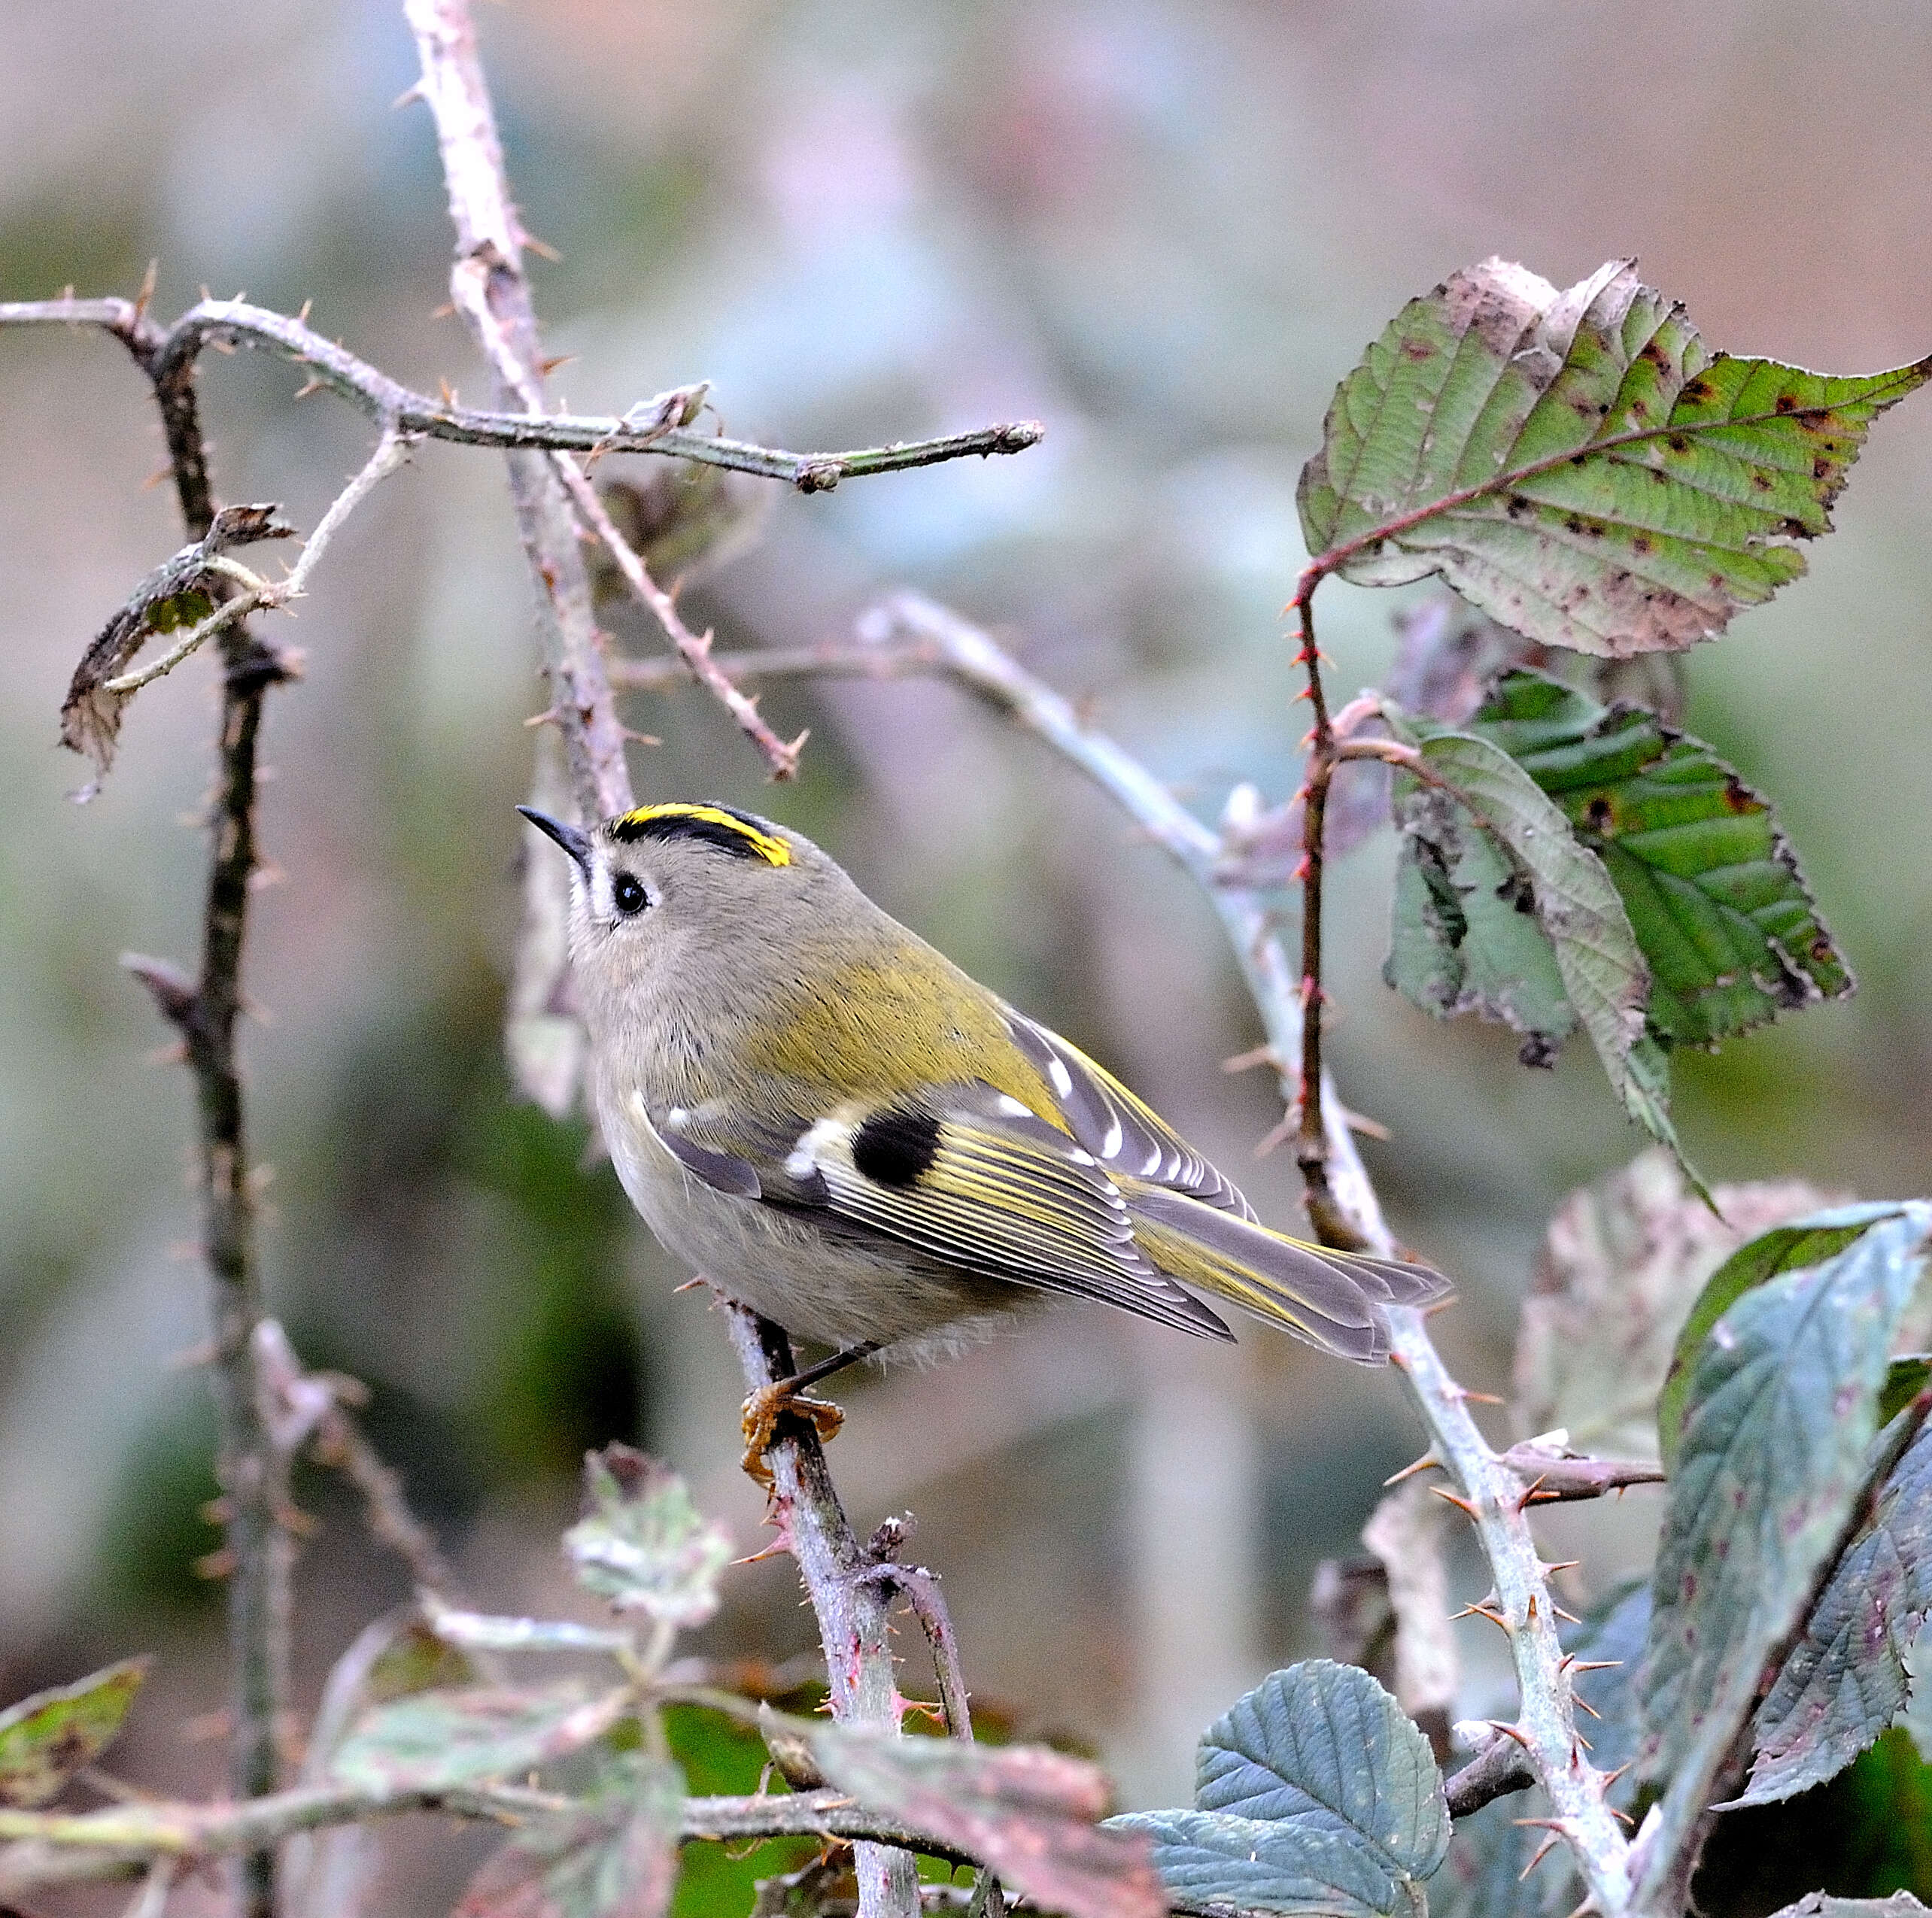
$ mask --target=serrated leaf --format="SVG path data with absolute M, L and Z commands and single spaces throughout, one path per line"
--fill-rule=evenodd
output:
M 1286 1825 L 1225 1813 L 1176 1810 L 1122 1815 L 1108 1821 L 1110 1829 L 1144 1835 L 1152 1841 L 1156 1868 L 1175 1904 L 1183 1910 L 1211 1908 L 1296 1914 L 1296 1918 L 1386 1918 L 1409 1908 L 1404 1888 L 1366 1848 L 1351 1839 L 1296 1824 Z
M 353 1786 L 381 1790 L 436 1790 L 522 1774 L 560 1758 L 600 1738 L 634 1708 L 628 1689 L 618 1688 L 593 1698 L 574 1683 L 518 1689 L 478 1688 L 415 1694 L 374 1708 L 357 1721 L 336 1753 L 327 1769 L 334 1781 Z
M 1272 1673 L 1204 1733 L 1197 1755 L 1196 1807 L 1274 1823 L 1293 1822 L 1366 1845 L 1393 1877 L 1425 1880 L 1440 1862 L 1449 1827 L 1441 1778 L 1426 1739 L 1387 1690 L 1359 1668 L 1318 1659 Z
M 0 1804 L 28 1807 L 44 1804 L 56 1797 L 74 1774 L 88 1765 L 115 1740 L 151 1662 L 143 1655 L 122 1661 L 77 1681 L 32 1694 L 0 1713 Z
M 478 1871 L 457 1908 L 457 1918 L 658 1918 L 668 1907 L 676 1884 L 682 1780 L 676 1766 L 637 1751 L 616 1754 L 587 1794 L 564 1812 L 533 1820 L 517 1832 Z
M 1526 1435 L 1563 1428 L 1576 1449 L 1601 1456 L 1646 1459 L 1658 1457 L 1657 1401 L 1682 1326 L 1706 1282 L 1728 1256 L 1764 1231 L 1831 1203 L 1831 1197 L 1798 1180 L 1718 1186 L 1715 1212 L 1690 1190 L 1666 1152 L 1651 1149 L 1612 1176 L 1570 1194 L 1553 1215 L 1530 1292 L 1522 1306 L 1516 1349 L 1513 1413 L 1517 1431 Z
M 1396 806 L 1401 836 L 1384 980 L 1422 1009 L 1444 1018 L 1472 1011 L 1524 1035 L 1526 1062 L 1547 1063 L 1576 1028 L 1577 1017 L 1566 995 L 1554 945 L 1525 903 L 1520 876 L 1509 857 L 1447 794 L 1417 785 Z
M 1692 1383 L 1692 1364 L 1712 1327 L 1744 1294 L 1782 1273 L 1823 1262 L 1856 1243 L 1873 1225 L 1899 1215 L 1900 1207 L 1883 1203 L 1835 1206 L 1761 1233 L 1727 1259 L 1706 1282 L 1680 1328 L 1657 1402 L 1657 1455 L 1668 1471 L 1674 1469 Z
M 1466 730 L 1501 747 L 1562 809 L 1581 843 L 1599 855 L 1618 892 L 1651 976 L 1646 1025 L 1664 1043 L 1705 1045 L 1744 1033 L 1803 1004 L 1848 995 L 1854 980 L 1818 916 L 1793 853 L 1766 804 L 1707 745 L 1638 708 L 1608 708 L 1540 674 L 1517 669 L 1504 675 Z
M 1675 1137 L 1668 1119 L 1668 1073 L 1660 1053 L 1644 1040 L 1644 1016 L 1650 979 L 1624 906 L 1599 858 L 1578 842 L 1560 811 L 1499 746 L 1471 734 L 1444 731 L 1421 739 L 1415 749 L 1432 778 L 1447 788 L 1509 855 L 1524 884 L 1517 896 L 1550 941 L 1565 995 L 1581 1021 L 1627 1111 L 1674 1149 Z
M 563 1546 L 582 1584 L 621 1612 L 639 1611 L 666 1624 L 685 1628 L 703 1623 L 718 1610 L 718 1580 L 732 1556 L 731 1541 L 721 1527 L 699 1514 L 681 1477 L 628 1446 L 614 1444 L 586 1458 L 585 1517 L 564 1535 Z
M 1914 1204 L 1870 1227 L 1855 1243 L 1820 1264 L 1782 1271 L 1739 1297 L 1706 1336 L 1691 1364 L 1684 1423 L 1652 1586 L 1654 1615 L 1639 1683 L 1644 1732 L 1639 1764 L 1645 1777 L 1666 1783 L 1666 1826 L 1686 1830 L 1751 1705 L 1766 1659 L 1793 1632 L 1866 1479 L 1878 1398 L 1895 1331 L 1919 1276 L 1932 1208 Z M 1662 1859 L 1676 1838 L 1658 1840 Z
M 1145 1842 L 1132 1832 L 1098 1823 L 1110 1795 L 1105 1779 L 1094 1765 L 1040 1747 L 995 1747 L 947 1739 L 905 1738 L 861 1725 L 806 1727 L 813 1757 L 828 1781 L 869 1806 L 889 1813 L 989 1866 L 1004 1886 L 1068 1918 L 1159 1918 L 1167 1906 Z
M 1343 577 L 1365 584 L 1401 584 L 1438 573 L 1482 610 L 1541 642 L 1602 655 L 1681 648 L 1721 632 L 1736 610 L 1766 600 L 1806 565 L 1792 542 L 1821 534 L 1873 417 L 1932 376 L 1932 361 L 1875 375 L 1832 378 L 1758 359 L 1710 354 L 1681 308 L 1639 282 L 1630 263 L 1613 261 L 1563 293 L 1520 266 L 1493 259 L 1462 272 L 1405 308 L 1338 388 L 1325 422 L 1323 448 L 1303 470 L 1298 499 L 1308 551 Z
M 1843 1553 L 1807 1621 L 1805 1632 L 1759 1709 L 1752 1731 L 1756 1761 L 1739 1804 L 1785 1798 L 1836 1775 L 1892 1724 L 1909 1697 L 1908 1659 L 1932 1604 L 1932 1426 L 1922 1428 L 1886 1479 L 1870 1521 Z

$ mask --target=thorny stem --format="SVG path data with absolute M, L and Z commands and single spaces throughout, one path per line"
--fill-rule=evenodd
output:
M 1326 697 L 1314 624 L 1312 599 L 1323 575 L 1318 563 L 1305 570 L 1290 606 L 1298 616 L 1300 646 L 1296 660 L 1304 668 L 1313 720 L 1303 789 L 1303 829 L 1300 1065 L 1296 1152 L 1311 1222 L 1322 1243 L 1346 1247 L 1358 1246 L 1360 1234 L 1335 1201 L 1328 1175 L 1328 1132 L 1323 1108 L 1323 915 L 1326 808 L 1337 758 L 1337 742 Z
M 168 349 L 169 363 L 192 359 L 211 341 L 272 351 L 309 370 L 312 381 L 410 435 L 497 449 L 652 454 L 712 465 L 784 482 L 806 493 L 830 490 L 844 479 L 869 477 L 969 457 L 1018 454 L 1038 443 L 1044 431 L 1037 421 L 1001 423 L 961 433 L 846 451 L 800 454 L 661 423 L 648 402 L 625 416 L 592 416 L 472 408 L 415 392 L 294 318 L 241 301 L 204 299 L 165 330 L 146 318 L 138 303 L 120 299 L 0 302 L 0 324 L 94 324 L 128 339 L 138 334 Z
M 263 1306 L 254 1245 L 254 1208 L 234 1039 L 255 845 L 257 744 L 266 689 L 287 676 L 278 654 L 237 621 L 221 633 L 223 670 L 211 861 L 204 902 L 202 959 L 196 981 L 154 992 L 158 1006 L 179 1031 L 197 1092 L 203 1249 L 212 1282 L 213 1374 L 220 1424 L 216 1468 L 226 1538 L 230 1650 L 229 1783 L 237 1799 L 272 1793 L 278 1782 L 290 1660 L 292 1544 L 281 1519 L 288 1504 L 289 1455 L 274 1443 L 251 1341 Z M 216 514 L 190 363 L 169 362 L 142 330 L 138 308 L 118 333 L 154 387 L 181 514 L 191 538 L 205 539 Z M 275 1870 L 272 1850 L 251 1850 L 242 1865 L 242 1908 L 247 1918 L 273 1918 Z
M 715 696 L 767 759 L 774 779 L 787 780 L 794 775 L 805 734 L 788 743 L 779 740 L 758 712 L 755 701 L 741 693 L 712 657 L 712 636 L 708 633 L 700 639 L 685 625 L 672 596 L 657 584 L 639 556 L 615 525 L 588 478 L 567 454 L 553 454 L 558 472 L 584 523 L 600 538 L 633 591 L 655 616 L 692 678 Z
M 782 1418 L 765 1460 L 772 1475 L 770 1516 L 797 1562 L 817 1616 L 834 1716 L 842 1722 L 873 1723 L 898 1731 L 903 1711 L 890 1640 L 891 1587 L 856 1538 L 837 1497 L 819 1438 L 802 1420 Z M 910 1918 L 918 1909 L 914 1860 L 904 1850 L 862 1842 L 854 1847 L 862 1918 Z M 729 1334 L 749 1386 L 754 1389 L 791 1376 L 797 1369 L 788 1340 L 782 1331 L 743 1306 L 722 1299 Z
M 1576 1736 L 1572 1696 L 1557 1637 L 1555 1604 L 1526 1514 L 1535 1473 L 1490 1448 L 1466 1409 L 1466 1394 L 1441 1364 L 1418 1310 L 1390 1312 L 1392 1356 L 1429 1434 L 1430 1449 L 1467 1501 L 1493 1573 L 1522 1699 L 1516 1730 L 1551 1801 L 1557 1828 L 1573 1856 L 1599 1918 L 1624 1918 L 1631 1909 L 1628 1845 L 1607 1807 L 1604 1777 L 1591 1765 Z M 916 594 L 902 593 L 872 608 L 860 621 L 861 639 L 876 647 L 913 639 L 937 651 L 941 670 L 1043 739 L 1098 784 L 1203 888 L 1221 920 L 1261 1016 L 1273 1058 L 1303 1061 L 1303 996 L 1258 894 L 1216 881 L 1220 840 L 1117 743 L 1089 728 L 1070 702 L 1025 671 L 987 635 L 950 611 Z M 1326 1073 L 1316 1083 L 1324 1127 L 1325 1171 L 1336 1209 L 1344 1215 L 1355 1241 L 1387 1258 L 1398 1251 Z
M 493 110 L 466 0 L 404 0 L 423 67 L 420 91 L 434 116 L 457 244 L 452 294 L 491 366 L 502 396 L 535 415 L 543 406 L 535 308 L 520 263 L 524 235 L 511 204 Z M 553 706 L 580 815 L 591 820 L 627 809 L 632 797 L 619 724 L 601 659 L 570 494 L 557 468 L 545 453 L 512 451 L 512 488 L 527 560 L 539 593 Z M 864 1578 L 871 1568 L 854 1538 L 816 1442 L 793 1434 L 774 1447 L 771 1462 L 786 1536 L 819 1618 L 834 1705 L 840 1716 L 898 1725 L 900 1704 L 888 1633 L 888 1595 Z M 916 1918 L 919 1891 L 910 1853 L 864 1843 L 856 1847 L 862 1918 Z M 728 1318 L 748 1381 L 753 1387 L 789 1376 L 793 1368 L 785 1334 L 741 1307 L 728 1306 Z
M 185 1861 L 236 1854 L 302 1834 L 402 1813 L 428 1810 L 473 1820 L 516 1825 L 567 1808 L 570 1801 L 549 1792 L 501 1785 L 439 1789 L 314 1786 L 290 1790 L 242 1804 L 139 1801 L 80 1814 L 0 1810 L 0 1898 L 10 1898 L 49 1885 L 138 1876 L 158 1859 Z M 884 1843 L 958 1863 L 972 1862 L 945 1841 L 856 1804 L 848 1795 L 829 1788 L 782 1795 L 686 1798 L 681 1804 L 681 1838 L 718 1841 L 802 1835 L 855 1841 L 867 1850 Z

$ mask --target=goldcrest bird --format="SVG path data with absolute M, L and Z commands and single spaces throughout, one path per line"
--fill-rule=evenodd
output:
M 1326 1350 L 1370 1364 L 1388 1355 L 1384 1307 L 1435 1300 L 1447 1284 L 1427 1267 L 1332 1250 L 1285 1237 L 1262 1225 L 1239 1191 L 1127 1088 L 1065 1039 L 1013 1009 L 871 902 L 834 860 L 800 834 L 749 814 L 707 803 L 644 806 L 585 830 L 521 808 L 576 863 L 570 951 L 588 1034 L 594 1105 L 621 1183 L 658 1238 L 724 1291 L 793 1333 L 832 1347 L 832 1357 L 785 1382 L 794 1388 L 884 1346 L 934 1351 L 972 1340 L 1030 1298 L 1056 1293 L 1098 1300 L 1196 1336 L 1232 1340 L 1227 1324 L 1198 1294 L 1235 1305 Z

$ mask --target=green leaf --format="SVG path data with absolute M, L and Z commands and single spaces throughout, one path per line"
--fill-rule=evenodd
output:
M 143 1655 L 120 1662 L 77 1681 L 32 1694 L 0 1713 L 0 1804 L 26 1807 L 44 1804 L 56 1797 L 74 1774 L 90 1764 L 115 1740 L 151 1662 Z
M 1681 1325 L 1657 1402 L 1658 1455 L 1667 1470 L 1673 1471 L 1692 1383 L 1691 1367 L 1712 1327 L 1743 1294 L 1782 1273 L 1821 1263 L 1855 1244 L 1873 1225 L 1900 1215 L 1900 1206 L 1879 1203 L 1844 1206 L 1815 1213 L 1803 1220 L 1763 1232 L 1733 1255 L 1710 1276 Z
M 1130 1832 L 1098 1823 L 1109 1797 L 1105 1779 L 1094 1765 L 1040 1747 L 990 1747 L 949 1739 L 902 1737 L 864 1725 L 806 1725 L 813 1755 L 828 1781 L 869 1806 L 888 1813 L 991 1868 L 1004 1886 L 1068 1918 L 1160 1918 L 1167 1906 L 1145 1842 Z
M 676 1881 L 683 1780 L 676 1765 L 633 1750 L 615 1755 L 587 1794 L 565 1811 L 535 1819 L 518 1831 L 478 1870 L 457 1908 L 457 1918 L 660 1918 L 669 1906 Z
M 1668 1118 L 1668 1073 L 1661 1055 L 1643 1039 L 1649 976 L 1622 903 L 1599 858 L 1578 842 L 1561 812 L 1500 747 L 1472 734 L 1441 731 L 1421 739 L 1415 749 L 1430 778 L 1452 794 L 1510 858 L 1517 880 L 1507 903 L 1530 915 L 1549 942 L 1564 996 L 1580 1019 L 1627 1111 L 1674 1149 L 1675 1136 Z M 1397 804 L 1403 831 L 1420 836 L 1424 827 L 1406 791 Z M 1528 979 L 1524 1003 L 1546 1009 L 1548 986 Z M 1493 972 L 1506 967 L 1501 946 L 1485 963 Z M 1489 928 L 1497 916 L 1485 906 L 1481 919 L 1468 923 Z M 1520 950 L 1520 935 L 1513 935 L 1509 951 Z
M 1384 980 L 1422 1009 L 1444 1018 L 1472 1011 L 1523 1034 L 1525 1063 L 1547 1064 L 1577 1027 L 1551 939 L 1525 905 L 1525 888 L 1509 856 L 1444 794 L 1418 784 L 1396 807 L 1401 836 Z
M 1296 1913 L 1390 1913 L 1410 1908 L 1410 1889 L 1437 1871 L 1449 1845 L 1450 1825 L 1441 1778 L 1426 1739 L 1384 1689 L 1360 1668 L 1314 1659 L 1272 1674 L 1204 1733 L 1197 1755 L 1196 1809 L 1130 1815 L 1110 1822 L 1147 1832 L 1155 1840 L 1156 1865 L 1171 1892 L 1186 1901 Z
M 1826 378 L 1762 360 L 1710 354 L 1680 307 L 1639 284 L 1629 262 L 1611 262 L 1564 293 L 1520 266 L 1492 258 L 1408 304 L 1338 389 L 1325 421 L 1323 448 L 1304 469 L 1299 497 L 1308 551 L 1344 578 L 1388 586 L 1439 574 L 1477 606 L 1533 639 L 1579 651 L 1615 656 L 1682 648 L 1721 633 L 1737 609 L 1760 602 L 1805 569 L 1794 541 L 1821 534 L 1873 417 L 1932 376 L 1932 361 L 1865 377 Z
M 1639 1686 L 1644 1732 L 1639 1765 L 1645 1778 L 1667 1783 L 1666 1825 L 1687 1830 L 1753 1701 L 1766 1659 L 1796 1628 L 1870 1472 L 1867 1458 L 1891 1343 L 1919 1276 L 1932 1208 L 1915 1203 L 1876 1223 L 1824 1263 L 1780 1271 L 1738 1297 L 1706 1335 L 1693 1360 L 1666 1517 L 1652 1583 L 1654 1614 Z M 1678 1839 L 1660 1836 L 1660 1860 Z
M 1181 1910 L 1265 1911 L 1311 1918 L 1387 1918 L 1410 1908 L 1404 1888 L 1382 1869 L 1369 1850 L 1350 1839 L 1302 1825 L 1283 1825 L 1223 1813 L 1176 1810 L 1122 1815 L 1107 1821 L 1110 1828 L 1142 1834 L 1152 1839 L 1156 1865 L 1171 1900 Z
M 634 1708 L 629 1689 L 621 1687 L 591 1698 L 576 1683 L 518 1690 L 481 1688 L 414 1694 L 375 1708 L 363 1716 L 342 1742 L 328 1767 L 330 1776 L 341 1784 L 379 1790 L 436 1790 L 522 1774 L 564 1756 L 600 1738 Z
M 1794 857 L 1766 804 L 1705 743 L 1669 727 L 1642 709 L 1607 707 L 1536 672 L 1508 672 L 1466 729 L 1505 750 L 1563 810 L 1581 843 L 1599 855 L 1621 897 L 1651 977 L 1645 1020 L 1650 1033 L 1666 1044 L 1711 1044 L 1769 1021 L 1782 1011 L 1850 994 L 1854 980 L 1817 913 Z
M 1757 1759 L 1739 1804 L 1781 1800 L 1833 1777 L 1876 1740 L 1908 1701 L 1908 1658 L 1932 1603 L 1932 1425 L 1922 1428 L 1884 1483 L 1871 1519 L 1842 1555 L 1807 1622 L 1805 1632 L 1758 1710 L 1752 1732 Z
M 698 1513 L 682 1479 L 660 1464 L 626 1446 L 613 1444 L 586 1458 L 585 1517 L 564 1535 L 564 1549 L 576 1565 L 579 1581 L 621 1612 L 639 1610 L 666 1624 L 682 1628 L 700 1625 L 716 1613 L 718 1579 L 731 1558 L 732 1546 L 724 1528 Z
M 1652 1148 L 1617 1173 L 1569 1194 L 1553 1215 L 1529 1295 L 1522 1305 L 1517 1343 L 1514 1410 L 1517 1430 L 1535 1434 L 1563 1428 L 1577 1449 L 1608 1457 L 1648 1459 L 1657 1458 L 1657 1398 L 1685 1319 L 1711 1276 L 1737 1248 L 1773 1226 L 1827 1206 L 1831 1197 L 1798 1180 L 1720 1186 L 1715 1212 L 1689 1188 L 1666 1152 Z

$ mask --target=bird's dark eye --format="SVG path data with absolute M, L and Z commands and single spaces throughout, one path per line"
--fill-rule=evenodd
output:
M 618 911 L 624 915 L 633 915 L 643 910 L 649 903 L 648 893 L 641 882 L 629 873 L 620 873 L 613 882 L 612 897 Z

